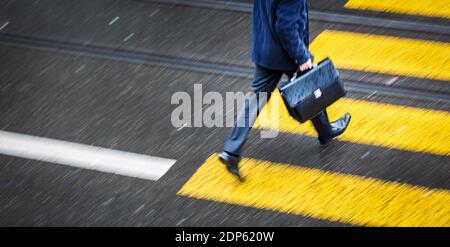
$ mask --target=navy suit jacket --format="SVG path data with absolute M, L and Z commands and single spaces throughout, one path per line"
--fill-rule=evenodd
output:
M 313 61 L 314 58 L 308 49 L 309 43 L 309 33 L 308 10 L 307 0 L 254 0 L 253 13 L 253 42 L 252 59 L 254 63 L 265 68 L 269 69 L 285 71 L 293 71 L 297 70 L 298 66 L 304 63 L 310 59 Z

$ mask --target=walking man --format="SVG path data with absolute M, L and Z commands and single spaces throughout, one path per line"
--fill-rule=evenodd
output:
M 253 0 L 253 42 L 252 59 L 255 64 L 254 79 L 249 87 L 256 97 L 247 99 L 225 144 L 223 152 L 219 156 L 220 161 L 225 164 L 229 171 L 243 181 L 238 165 L 241 158 L 241 150 L 256 119 L 266 100 L 258 100 L 258 95 L 265 94 L 268 100 L 284 73 L 290 78 L 297 71 L 303 72 L 312 68 L 314 59 L 308 48 L 309 41 L 308 5 L 306 0 Z M 347 113 L 337 121 L 330 123 L 325 109 L 311 120 L 317 133 L 320 144 L 324 145 L 345 131 L 350 121 L 351 116 Z

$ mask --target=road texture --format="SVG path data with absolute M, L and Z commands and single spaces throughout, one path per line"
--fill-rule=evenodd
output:
M 173 127 L 170 116 L 177 105 L 171 104 L 171 97 L 177 92 L 185 92 L 194 97 L 194 85 L 201 84 L 203 92 L 247 92 L 251 76 L 251 13 L 240 11 L 175 3 L 171 1 L 83 0 L 40 1 L 8 0 L 0 4 L 0 131 L 16 133 L 176 160 L 175 164 L 158 180 L 150 180 L 114 174 L 0 153 L 0 225 L 5 226 L 361 226 L 419 225 L 450 226 L 450 130 L 450 86 L 447 71 L 434 67 L 450 65 L 450 35 L 334 22 L 311 21 L 313 46 L 329 30 L 383 36 L 406 40 L 406 44 L 434 44 L 433 57 L 424 60 L 429 73 L 404 72 L 416 63 L 406 61 L 391 66 L 399 72 L 390 72 L 359 65 L 375 61 L 373 56 L 357 61 L 353 67 L 337 64 L 345 81 L 364 86 L 362 90 L 350 90 L 347 97 L 357 118 L 352 120 L 348 134 L 325 147 L 319 146 L 317 139 L 305 129 L 293 128 L 288 120 L 281 120 L 281 132 L 273 139 L 260 139 L 263 125 L 253 129 L 244 152 L 247 161 L 243 164 L 248 183 L 238 184 L 213 157 L 220 150 L 231 128 L 201 127 Z M 448 25 L 448 19 L 441 17 L 344 8 L 346 1 L 312 1 L 312 11 L 408 21 L 432 25 Z M 277 199 L 278 192 L 289 197 L 294 201 Z M 197 69 L 199 64 L 210 64 L 214 68 Z M 250 1 L 230 1 L 248 7 Z M 344 51 L 333 55 L 349 60 Z M 227 68 L 239 70 L 239 73 L 227 73 Z M 382 118 L 384 122 L 374 126 L 376 118 Z M 345 108 L 332 113 L 333 119 Z M 400 135 L 405 131 L 411 134 L 409 138 Z M 398 55 L 392 50 L 386 57 Z M 295 201 L 301 196 L 306 197 L 305 201 Z M 417 50 L 418 59 L 424 55 Z M 370 105 L 371 109 L 361 108 Z

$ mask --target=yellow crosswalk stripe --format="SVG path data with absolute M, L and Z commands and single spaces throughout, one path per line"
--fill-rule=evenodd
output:
M 435 189 L 350 175 L 294 166 L 247 158 L 243 159 L 240 164 L 242 173 L 247 177 L 245 183 L 238 183 L 217 160 L 218 156 L 214 154 L 208 158 L 205 162 L 182 188 L 177 194 L 184 196 L 276 211 L 328 220 L 361 225 L 376 226 L 450 226 L 450 191 L 441 189 Z
M 325 30 L 312 42 L 311 47 L 312 53 L 315 54 L 317 61 L 321 60 L 326 57 L 330 57 L 338 68 L 357 70 L 407 76 L 443 80 L 450 80 L 450 43 L 412 39 L 370 34 Z
M 450 155 L 450 113 L 443 111 L 434 110 L 366 101 L 347 98 L 343 98 L 331 105 L 328 109 L 329 116 L 333 121 L 347 112 L 352 113 L 352 120 L 346 132 L 337 138 L 341 140 L 350 142 L 384 147 L 416 152 L 425 152 L 440 155 Z M 300 124 L 289 115 L 278 91 L 276 90 L 254 125 L 257 128 L 278 130 L 284 132 L 313 136 L 317 135 L 310 122 Z M 273 118 L 272 111 L 273 106 L 278 106 L 278 126 Z
M 450 0 L 349 0 L 345 5 L 346 8 L 355 9 L 369 10 L 389 12 L 395 13 L 427 16 L 438 17 L 450 18 Z

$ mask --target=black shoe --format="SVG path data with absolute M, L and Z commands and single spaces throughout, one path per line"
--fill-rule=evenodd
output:
M 238 165 L 240 161 L 240 157 L 238 156 L 231 155 L 228 153 L 224 151 L 219 155 L 219 160 L 225 165 L 226 165 L 227 170 L 235 176 L 242 182 L 244 181 L 243 177 L 240 174 L 239 170 Z
M 345 115 L 338 120 L 330 123 L 330 127 L 329 134 L 325 136 L 319 136 L 319 141 L 321 145 L 325 145 L 329 143 L 332 139 L 340 135 L 345 132 L 345 131 L 348 126 L 351 119 L 351 115 L 347 112 Z

